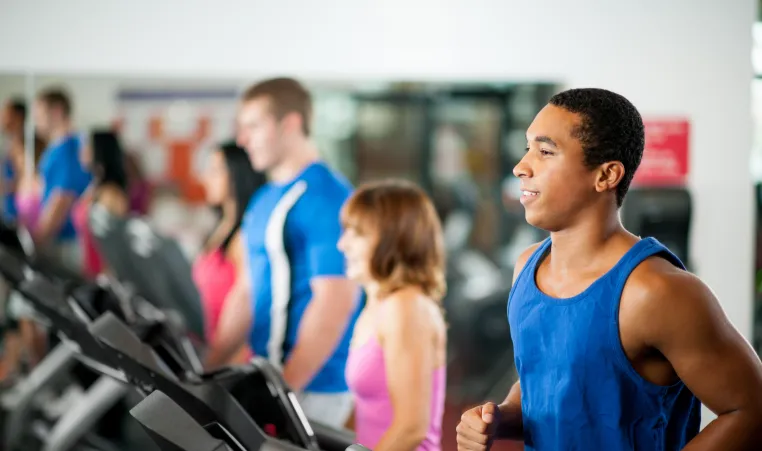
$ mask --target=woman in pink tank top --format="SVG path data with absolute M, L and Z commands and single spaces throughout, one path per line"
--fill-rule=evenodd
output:
M 347 382 L 354 397 L 356 442 L 377 451 L 398 450 L 440 450 L 446 383 L 446 328 L 440 302 L 445 292 L 443 239 L 439 219 L 431 201 L 416 185 L 401 181 L 388 181 L 362 185 L 343 206 L 341 221 L 345 230 L 338 245 L 346 257 L 347 275 L 364 286 L 367 302 L 355 325 L 346 368 Z
M 254 172 L 247 154 L 243 149 L 231 142 L 222 145 L 210 154 L 203 180 L 207 203 L 214 209 L 218 219 L 215 227 L 207 238 L 203 247 L 193 264 L 193 277 L 201 297 L 205 315 L 206 337 L 208 344 L 214 341 L 225 301 L 238 276 L 242 261 L 243 247 L 240 238 L 239 228 L 249 200 L 254 193 L 264 182 L 264 175 Z M 248 347 L 243 347 L 229 363 L 238 363 L 248 360 L 251 354 Z

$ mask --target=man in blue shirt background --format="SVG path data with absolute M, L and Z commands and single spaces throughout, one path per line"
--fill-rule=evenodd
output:
M 37 247 L 50 249 L 66 265 L 75 270 L 81 270 L 81 254 L 76 242 L 76 233 L 72 222 L 71 211 L 75 202 L 85 190 L 90 182 L 90 176 L 80 165 L 79 152 L 82 144 L 79 136 L 73 132 L 71 122 L 72 107 L 70 99 L 66 92 L 57 88 L 50 88 L 40 93 L 34 108 L 36 129 L 46 140 L 48 145 L 41 158 L 39 166 L 39 173 L 43 186 L 41 213 L 37 227 L 33 232 L 33 238 Z
M 267 358 L 282 370 L 287 384 L 299 395 L 301 405 L 307 416 L 333 426 L 343 426 L 353 408 L 344 373 L 351 334 L 358 310 L 359 287 L 345 277 L 344 256 L 336 249 L 341 233 L 339 211 L 352 190 L 351 184 L 320 160 L 318 151 L 310 139 L 311 95 L 296 80 L 281 78 L 264 81 L 248 89 L 243 97 L 238 118 L 238 143 L 247 150 L 255 170 L 266 172 L 270 181 L 259 190 L 250 201 L 242 227 L 244 265 L 225 303 L 215 342 L 211 347 L 207 360 L 209 366 L 224 364 L 248 337 L 253 353 Z

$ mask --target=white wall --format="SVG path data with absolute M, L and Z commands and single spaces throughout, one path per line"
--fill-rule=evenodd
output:
M 732 322 L 749 338 L 751 332 L 752 310 L 753 196 L 749 170 L 751 139 L 751 29 L 755 14 L 755 0 L 657 0 L 621 1 L 579 0 L 573 2 L 540 0 L 515 2 L 501 0 L 376 2 L 344 0 L 328 3 L 303 0 L 233 2 L 218 1 L 212 14 L 210 3 L 201 1 L 155 2 L 147 0 L 127 2 L 10 0 L 3 3 L 0 23 L 0 69 L 12 71 L 36 70 L 93 74 L 253 78 L 280 72 L 311 79 L 338 79 L 563 80 L 570 86 L 598 86 L 615 90 L 630 98 L 645 115 L 679 114 L 688 116 L 692 122 L 691 188 L 696 199 L 692 247 L 697 272 L 715 290 Z

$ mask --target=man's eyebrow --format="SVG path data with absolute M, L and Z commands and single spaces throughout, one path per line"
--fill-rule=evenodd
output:
M 535 142 L 544 143 L 548 144 L 554 147 L 558 147 L 556 143 L 550 137 L 546 136 L 536 136 L 534 139 Z

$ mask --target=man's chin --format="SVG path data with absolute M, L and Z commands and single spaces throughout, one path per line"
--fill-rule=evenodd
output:
M 548 231 L 547 227 L 548 225 L 546 220 L 540 215 L 534 212 L 530 211 L 525 211 L 525 219 L 528 224 L 536 228 Z

